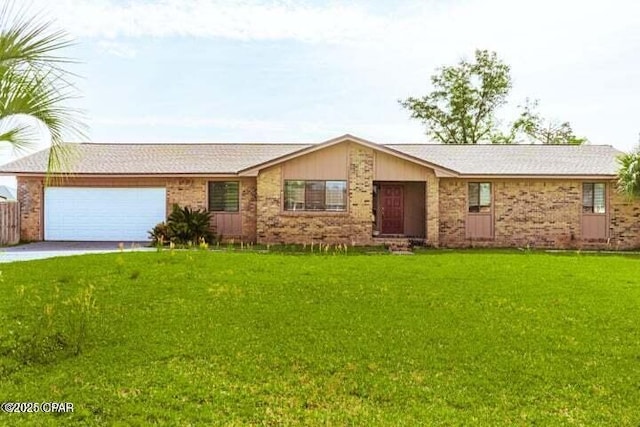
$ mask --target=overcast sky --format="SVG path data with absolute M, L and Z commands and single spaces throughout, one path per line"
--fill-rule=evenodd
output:
M 84 96 L 79 105 L 87 111 L 92 142 L 266 141 L 322 141 L 348 132 L 376 142 L 428 142 L 421 125 L 398 106 L 397 99 L 429 92 L 429 77 L 438 66 L 453 64 L 463 57 L 471 58 L 476 48 L 495 50 L 511 68 L 514 83 L 509 106 L 500 113 L 506 123 L 514 115 L 513 109 L 527 97 L 540 100 L 540 112 L 547 117 L 572 123 L 575 132 L 596 144 L 610 144 L 625 151 L 637 144 L 640 125 L 640 1 L 485 0 L 481 1 L 302 1 L 128 0 L 33 0 L 32 10 L 41 10 L 74 37 L 78 44 L 66 53 L 83 62 L 72 69 L 84 78 L 78 83 Z

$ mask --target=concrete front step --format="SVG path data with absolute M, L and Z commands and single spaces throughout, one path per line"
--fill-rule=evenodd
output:
M 381 237 L 374 237 L 374 242 L 378 244 L 383 245 L 388 248 L 390 252 L 397 253 L 411 253 L 412 249 L 416 242 L 420 243 L 420 239 L 404 237 L 387 237 L 383 236 Z

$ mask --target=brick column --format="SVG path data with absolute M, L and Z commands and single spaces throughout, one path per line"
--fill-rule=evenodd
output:
M 256 242 L 256 215 L 257 193 L 257 186 L 255 178 L 247 178 L 241 180 L 240 184 L 241 186 L 241 198 L 242 204 L 240 210 L 242 217 L 242 224 L 243 238 L 245 241 L 252 242 Z
M 361 245 L 372 243 L 373 222 L 372 224 L 373 214 L 372 204 L 373 202 L 373 149 L 352 143 L 349 146 L 349 203 L 350 217 L 351 237 L 353 243 Z
M 38 241 L 43 240 L 43 230 L 42 226 L 43 210 L 43 192 L 44 184 L 42 178 L 32 178 L 18 177 L 17 182 L 17 197 L 20 204 L 20 238 L 24 241 Z
M 281 198 L 282 170 L 282 166 L 276 166 L 259 172 L 256 184 L 256 227 L 257 241 L 260 243 L 275 243 L 279 242 L 280 234 L 279 230 L 280 224 Z
M 434 247 L 439 247 L 439 225 L 440 221 L 439 216 L 440 209 L 439 202 L 439 178 L 434 175 L 428 177 L 426 184 L 426 212 L 425 216 L 426 224 L 426 243 Z

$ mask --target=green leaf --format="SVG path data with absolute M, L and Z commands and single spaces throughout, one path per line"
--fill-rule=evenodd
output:
M 543 120 L 535 111 L 539 103 L 527 100 L 519 117 L 514 121 L 505 133 L 499 128 L 495 113 L 505 104 L 512 85 L 509 66 L 498 59 L 497 54 L 486 50 L 476 50 L 474 62 L 462 60 L 455 66 L 442 67 L 431 77 L 432 91 L 427 95 L 420 97 L 409 97 L 399 102 L 402 107 L 410 111 L 412 119 L 417 119 L 425 125 L 427 135 L 444 144 L 476 144 L 482 142 L 490 142 L 496 144 L 514 144 L 523 135 L 535 143 L 580 145 L 587 142 L 586 138 L 575 136 L 568 122 L 560 123 Z
M 64 70 L 64 65 L 74 61 L 60 55 L 60 51 L 73 44 L 63 30 L 55 30 L 51 21 L 42 20 L 40 16 L 28 16 L 25 9 L 14 9 L 14 3 L 8 2 L 0 10 L 0 141 L 10 144 L 19 149 L 25 149 L 44 136 L 50 139 L 51 147 L 48 165 L 48 173 L 65 173 L 71 160 L 70 150 L 64 146 L 64 138 L 69 136 L 84 139 L 86 127 L 83 122 L 81 112 L 68 106 L 68 102 L 78 97 L 77 89 L 71 82 L 72 74 Z

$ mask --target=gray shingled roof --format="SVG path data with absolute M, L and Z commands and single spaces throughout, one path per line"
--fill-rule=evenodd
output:
M 385 144 L 385 146 L 410 155 L 439 165 L 466 175 L 615 175 L 619 166 L 616 159 L 621 152 L 608 145 L 586 145 L 578 146 L 515 144 L 511 145 L 454 145 L 432 144 Z
M 74 160 L 65 172 L 79 174 L 232 174 L 311 146 L 307 144 L 114 144 L 83 143 L 67 145 L 73 146 Z M 450 145 L 428 144 L 383 144 L 389 148 L 457 172 L 463 175 L 615 175 L 618 168 L 616 157 L 622 153 L 610 146 L 587 145 L 581 146 L 507 145 Z M 45 173 L 48 150 L 44 150 L 0 167 L 0 173 Z
M 81 174 L 184 174 L 235 173 L 241 170 L 293 152 L 309 146 L 300 144 L 116 144 L 82 143 L 80 144 L 66 144 L 72 147 L 69 164 L 63 172 Z M 7 164 L 0 167 L 0 172 L 27 173 L 45 173 L 48 155 L 48 149 Z

